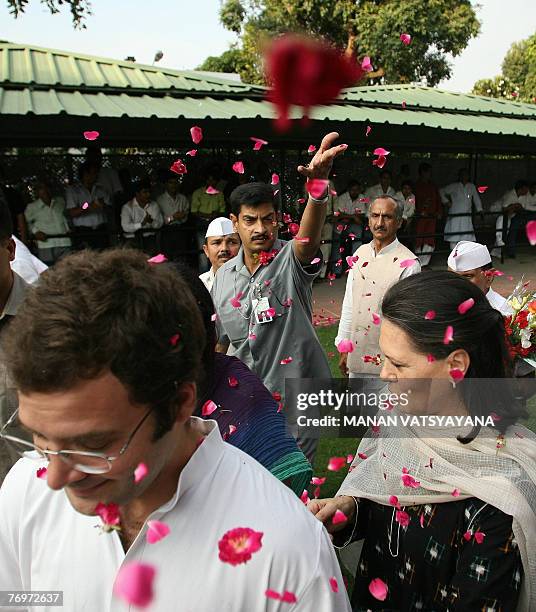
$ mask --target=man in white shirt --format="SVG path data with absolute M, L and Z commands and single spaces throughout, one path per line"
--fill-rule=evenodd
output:
M 216 272 L 224 263 L 237 255 L 240 248 L 241 243 L 239 235 L 235 232 L 232 221 L 224 217 L 220 217 L 211 221 L 207 229 L 203 250 L 211 265 L 210 270 L 198 276 L 210 293 L 213 285 Z
M 448 258 L 448 269 L 466 278 L 481 289 L 492 306 L 506 316 L 512 314 L 512 309 L 505 298 L 491 288 L 494 277 L 492 273 L 492 260 L 488 248 L 484 245 L 471 241 L 460 241 L 455 246 Z
M 80 246 L 88 246 L 94 248 L 104 248 L 108 246 L 107 225 L 107 211 L 111 204 L 108 192 L 97 181 L 99 167 L 84 161 L 79 168 L 78 174 L 79 182 L 66 189 L 66 213 L 72 224 L 75 232 L 80 234 L 79 240 Z
M 161 211 L 165 223 L 169 225 L 182 225 L 187 219 L 190 209 L 190 205 L 187 197 L 179 192 L 179 182 L 176 174 L 169 171 L 166 176 L 166 180 L 164 185 L 165 189 L 163 193 L 159 195 L 156 201 Z
M 442 201 L 448 208 L 448 215 L 444 230 L 444 240 L 450 243 L 451 249 L 461 240 L 474 241 L 475 237 L 473 224 L 471 214 L 473 206 L 480 214 L 483 220 L 483 212 L 481 200 L 475 185 L 469 181 L 470 177 L 469 171 L 465 168 L 459 170 L 458 178 L 458 182 L 452 183 L 440 189 L 440 193 Z M 466 216 L 452 216 L 462 214 Z
M 362 243 L 364 231 L 364 224 L 368 207 L 368 200 L 362 192 L 362 183 L 357 179 L 353 179 L 348 182 L 347 190 L 335 199 L 333 206 L 335 215 L 333 221 L 332 244 L 330 259 L 330 267 L 339 277 L 342 272 L 345 252 L 340 251 L 341 246 L 346 248 L 350 245 L 349 254 Z
M 498 202 L 494 204 L 493 208 L 497 208 L 502 214 L 497 218 L 496 225 L 496 247 L 500 247 L 505 246 L 505 237 L 506 239 L 506 255 L 515 259 L 516 242 L 518 232 L 523 223 L 529 220 L 525 218 L 525 207 L 529 194 L 529 186 L 527 181 L 523 180 L 518 180 L 515 184 L 513 189 L 506 192 Z M 503 218 L 504 213 L 507 215 L 507 228 L 503 227 L 504 223 Z
M 383 196 L 387 196 L 396 197 L 397 193 L 391 185 L 392 177 L 390 171 L 386 170 L 382 170 L 379 176 L 379 183 L 372 186 L 367 189 L 365 193 L 365 197 L 368 198 L 371 204 L 376 198 Z
M 16 248 L 15 253 L 15 257 L 11 264 L 11 268 L 29 284 L 33 284 L 37 282 L 41 273 L 48 269 L 48 266 L 39 259 L 33 255 L 23 242 L 14 235 L 11 238 L 14 240 Z
M 197 304 L 184 280 L 169 266 L 148 264 L 144 255 L 133 249 L 115 249 L 97 253 L 83 251 L 60 260 L 44 277 L 9 330 L 6 344 L 9 363 L 19 390 L 19 411 L 0 434 L 7 443 L 21 450 L 38 447 L 49 461 L 19 460 L 0 489 L 0 590 L 62 590 L 65 610 L 119 612 L 126 606 L 112 590 L 118 574 L 142 562 L 154 571 L 153 595 L 149 597 L 152 612 L 231 610 L 253 612 L 279 608 L 273 599 L 293 600 L 292 611 L 350 612 L 350 606 L 337 560 L 326 530 L 291 491 L 244 452 L 223 442 L 216 421 L 193 418 L 206 336 Z M 14 423 L 23 423 L 28 432 L 24 440 L 6 439 Z M 20 352 L 18 342 L 29 348 Z
M 65 215 L 65 201 L 61 198 L 52 196 L 50 187 L 46 181 L 38 181 L 35 186 L 36 200 L 27 205 L 25 215 L 30 232 L 36 240 L 39 258 L 48 265 L 52 265 L 56 260 L 71 250 L 71 239 L 67 237 L 48 237 L 51 235 L 68 234 L 70 230 Z
M 354 254 L 354 262 L 348 275 L 337 336 L 335 342 L 336 347 L 344 340 L 350 340 L 354 348 L 351 352 L 340 352 L 339 367 L 343 375 L 353 378 L 368 377 L 378 377 L 380 372 L 379 326 L 374 319 L 374 315 L 379 316 L 381 301 L 388 288 L 400 279 L 420 272 L 421 268 L 416 255 L 398 241 L 397 232 L 401 225 L 404 204 L 390 196 L 381 196 L 373 201 L 369 209 L 369 225 L 374 240 L 359 247 Z
M 148 252 L 152 252 L 155 247 L 155 242 L 156 230 L 163 226 L 163 221 L 162 213 L 157 203 L 151 200 L 151 186 L 149 180 L 140 180 L 135 185 L 134 190 L 135 196 L 131 201 L 124 204 L 121 210 L 121 224 L 126 240 L 132 242 L 135 237 L 135 233 L 141 230 L 142 247 Z

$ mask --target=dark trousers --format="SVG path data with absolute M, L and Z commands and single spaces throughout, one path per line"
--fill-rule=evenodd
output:
M 506 241 L 506 250 L 508 255 L 515 255 L 517 244 L 517 237 L 520 229 L 526 226 L 527 223 L 532 220 L 536 220 L 536 211 L 524 211 L 517 212 L 511 219 Z

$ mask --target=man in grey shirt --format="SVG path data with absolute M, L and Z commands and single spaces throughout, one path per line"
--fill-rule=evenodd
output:
M 230 342 L 237 351 L 233 354 L 254 370 L 272 393 L 285 394 L 285 378 L 327 378 L 331 376 L 326 356 L 318 340 L 312 322 L 312 282 L 321 269 L 320 237 L 325 218 L 328 195 L 328 177 L 334 158 L 346 150 L 347 145 L 332 146 L 339 134 L 330 132 L 323 140 L 316 154 L 307 167 L 299 166 L 297 171 L 308 178 L 310 196 L 302 217 L 299 231 L 293 240 L 285 243 L 277 238 L 277 212 L 270 184 L 252 183 L 238 186 L 231 195 L 231 220 L 243 243 L 238 255 L 224 264 L 216 274 L 212 292 L 216 310 L 219 339 L 217 350 L 225 353 Z

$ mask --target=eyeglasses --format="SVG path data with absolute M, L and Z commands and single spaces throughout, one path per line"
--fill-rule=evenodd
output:
M 127 440 L 116 455 L 112 456 L 108 456 L 103 453 L 86 451 L 66 450 L 54 451 L 40 448 L 32 442 L 10 435 L 6 432 L 9 427 L 15 426 L 18 415 L 18 410 L 15 411 L 0 431 L 0 438 L 2 439 L 22 457 L 37 461 L 48 460 L 50 456 L 57 456 L 66 464 L 70 467 L 78 471 L 88 474 L 102 474 L 108 472 L 112 469 L 112 462 L 116 460 L 125 453 L 135 435 L 150 414 L 153 409 L 150 409 L 129 436 Z

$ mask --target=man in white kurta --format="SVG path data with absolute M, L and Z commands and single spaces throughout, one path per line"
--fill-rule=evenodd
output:
M 512 219 L 518 214 L 522 213 L 526 208 L 527 203 L 530 203 L 530 195 L 528 182 L 524 180 L 520 180 L 515 183 L 514 188 L 507 191 L 503 195 L 499 200 L 492 205 L 491 209 L 496 212 L 500 213 L 496 221 L 496 234 L 495 247 L 493 256 L 500 256 L 500 248 L 506 246 L 503 237 L 506 237 L 508 245 L 507 250 L 509 255 L 512 255 L 512 240 L 509 238 L 515 238 L 515 236 L 510 237 L 509 232 Z M 507 226 L 505 231 L 504 224 L 504 216 L 506 213 Z M 515 247 L 515 239 L 513 244 Z
M 153 236 L 156 231 L 149 231 L 159 229 L 163 224 L 163 220 L 162 213 L 157 203 L 151 200 L 150 187 L 148 181 L 139 181 L 135 188 L 135 197 L 129 202 L 123 205 L 121 212 L 121 225 L 126 238 L 130 239 L 134 238 L 135 232 L 141 229 L 148 230 L 143 232 L 143 236 Z
M 224 263 L 237 255 L 241 244 L 239 235 L 234 230 L 232 221 L 225 217 L 218 217 L 212 221 L 208 226 L 203 247 L 203 251 L 211 264 L 211 268 L 206 272 L 199 275 L 200 279 L 210 293 L 213 285 L 216 272 Z
M 459 180 L 444 187 L 440 191 L 441 198 L 444 204 L 449 207 L 447 220 L 445 225 L 444 234 L 445 241 L 450 243 L 451 249 L 461 240 L 474 241 L 475 237 L 473 224 L 471 215 L 473 206 L 481 215 L 483 210 L 481 200 L 475 185 L 469 181 L 470 176 L 468 169 L 461 169 L 459 172 Z M 464 216 L 453 216 L 455 215 L 466 215 Z

